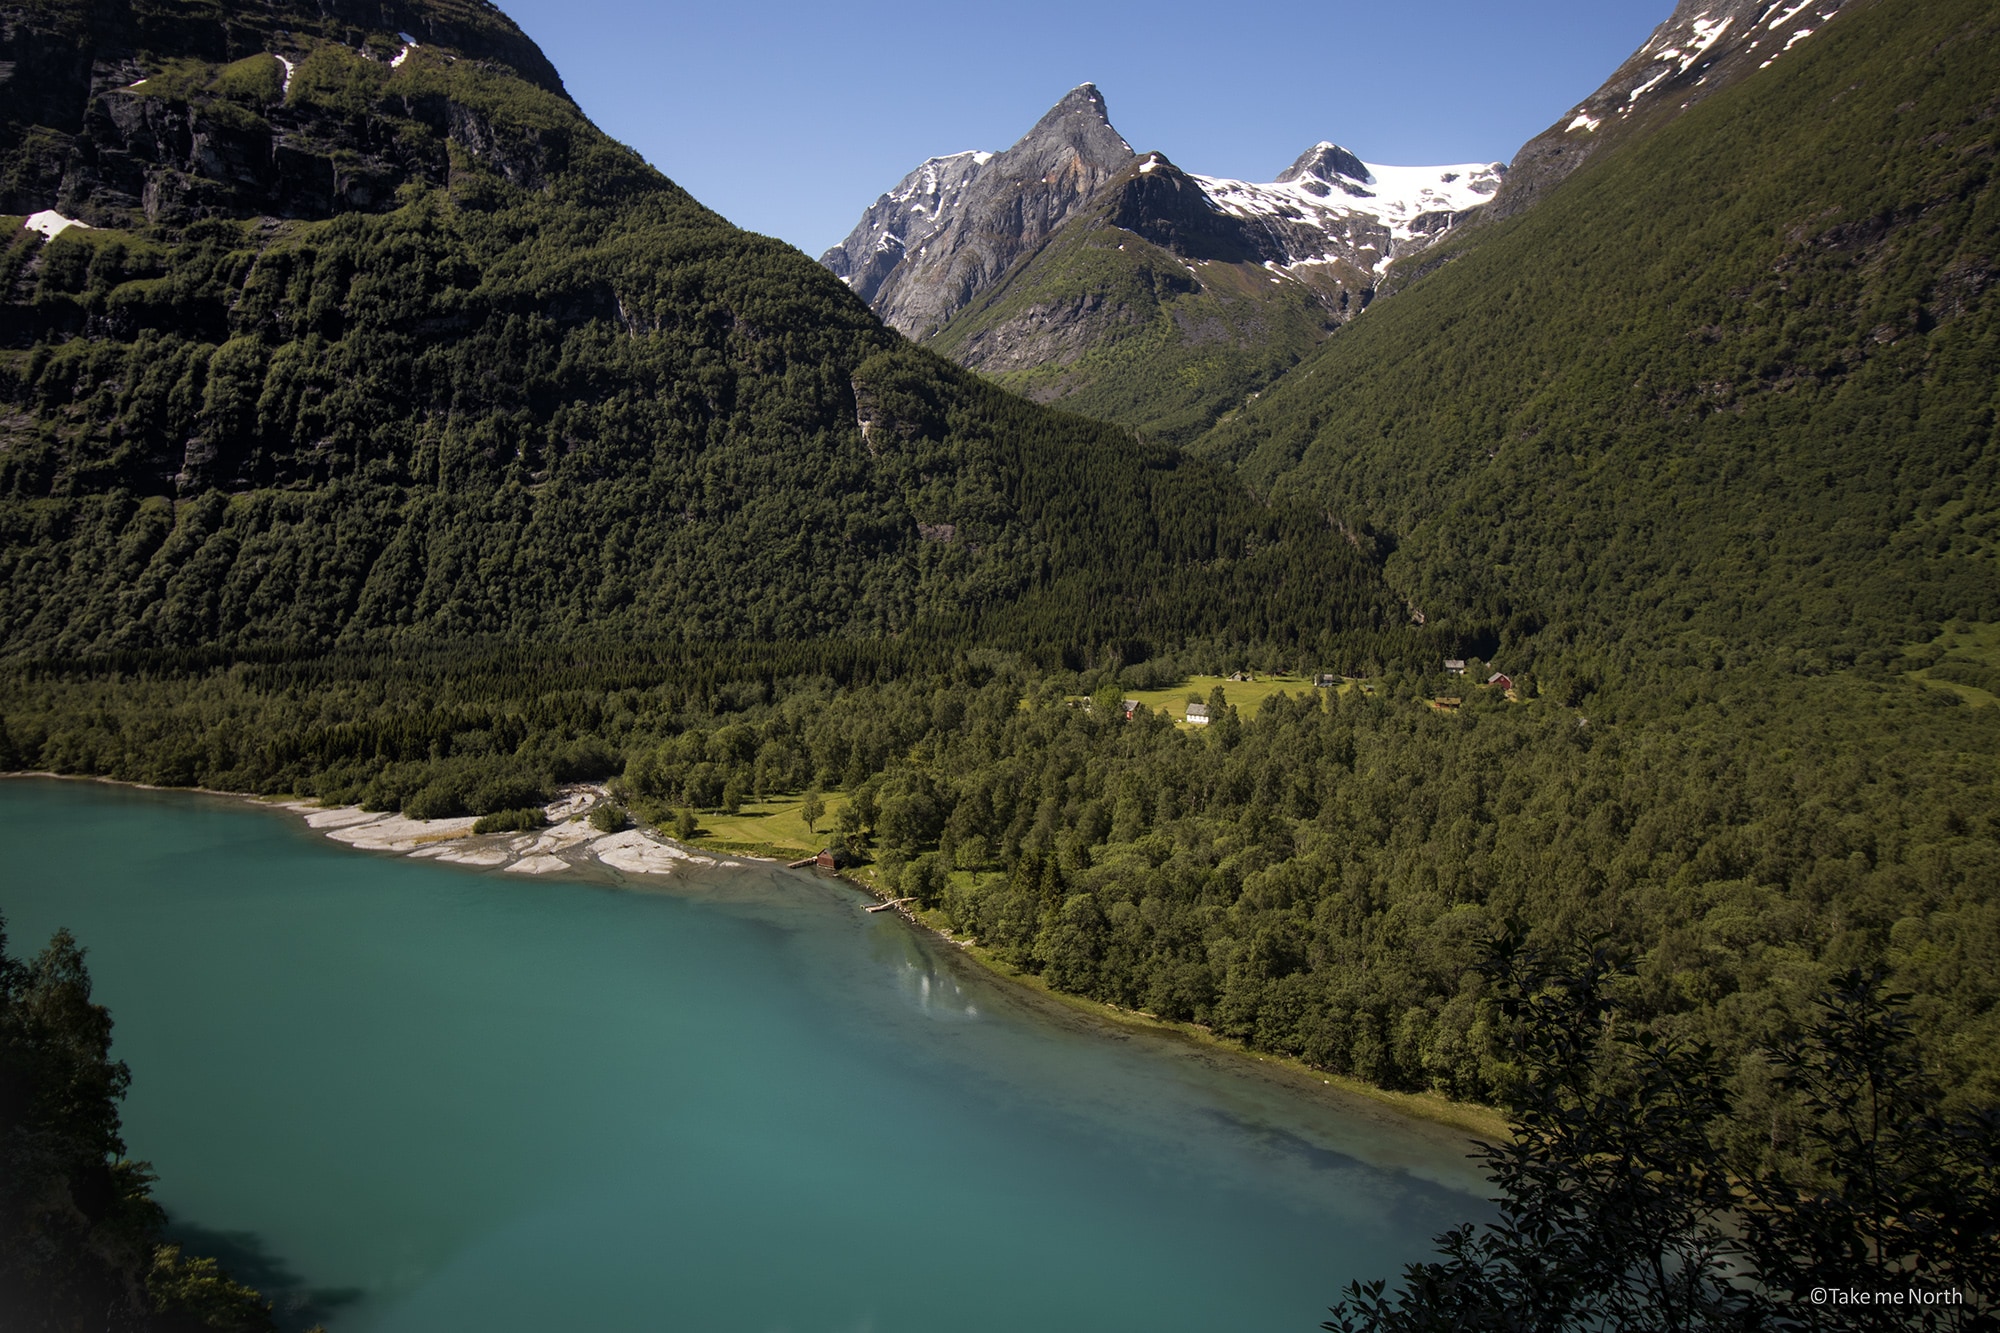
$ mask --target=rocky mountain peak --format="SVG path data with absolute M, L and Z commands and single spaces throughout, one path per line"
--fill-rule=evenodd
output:
M 1001 153 L 965 153 L 924 163 L 870 207 L 849 237 L 820 258 L 891 325 L 912 337 L 923 338 L 995 282 L 1022 254 L 1038 245 L 1079 210 L 1104 184 L 1131 165 L 1137 155 L 1110 124 L 1103 95 L 1087 82 L 1068 92 L 1013 146 Z
M 1099 182 L 1127 166 L 1135 155 L 1130 145 L 1111 125 L 1103 96 L 1093 83 L 1084 83 L 1063 96 L 996 164 L 1003 173 L 1021 177 L 1038 176 L 1048 180 L 1059 174 L 1081 171 Z
M 1029 139 L 1062 122 L 1077 119 L 1094 122 L 1108 127 L 1110 123 L 1103 95 L 1094 83 L 1086 82 L 1069 91 L 1052 107 L 1022 139 Z
M 1289 167 L 1277 176 L 1276 183 L 1283 184 L 1306 179 L 1342 186 L 1374 184 L 1374 178 L 1366 165 L 1353 153 L 1341 146 L 1327 141 L 1321 141 L 1305 152 Z
M 1094 84 L 1086 82 L 1073 89 L 1051 107 L 1015 146 L 1019 148 L 1050 139 L 1070 141 L 1089 140 L 1121 146 L 1125 155 L 1131 155 L 1131 149 L 1112 127 L 1104 97 Z

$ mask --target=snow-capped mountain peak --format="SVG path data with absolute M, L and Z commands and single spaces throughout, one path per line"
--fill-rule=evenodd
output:
M 1356 186 L 1367 186 L 1376 183 L 1367 165 L 1343 146 L 1322 140 L 1306 151 L 1276 178 L 1277 183 L 1284 184 L 1307 179 L 1349 190 Z

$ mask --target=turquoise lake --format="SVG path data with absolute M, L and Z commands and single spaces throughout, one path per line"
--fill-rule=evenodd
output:
M 1391 1276 L 1448 1226 L 1491 1212 L 1460 1138 L 1227 1061 L 1171 1038 L 1124 1033 L 1009 988 L 837 882 L 763 866 L 678 875 L 646 887 L 535 880 L 356 852 L 311 833 L 297 817 L 237 800 L 46 780 L 0 781 L 0 809 L 16 839 L 0 888 L 12 953 L 30 955 L 61 925 L 78 936 L 134 1080 L 123 1116 L 131 1154 L 154 1163 L 175 1230 L 275 1296 L 288 1329 L 323 1320 L 331 1333 L 586 1329 L 881 1333 L 926 1330 L 1312 1330 L 1351 1277 Z

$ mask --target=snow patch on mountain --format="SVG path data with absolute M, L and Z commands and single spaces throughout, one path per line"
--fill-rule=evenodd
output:
M 23 228 L 37 232 L 46 238 L 51 239 L 72 227 L 87 230 L 91 229 L 89 225 L 63 216 L 54 210 L 44 210 L 26 217 Z
M 1297 165 L 1276 183 L 1258 183 L 1198 175 L 1191 176 L 1218 210 L 1246 220 L 1280 222 L 1317 231 L 1325 238 L 1350 235 L 1356 222 L 1373 222 L 1388 230 L 1391 245 L 1374 258 L 1373 267 L 1380 269 L 1418 237 L 1433 235 L 1438 228 L 1426 223 L 1480 207 L 1494 196 L 1505 176 L 1502 163 L 1470 163 L 1441 166 L 1399 166 L 1365 163 L 1332 143 L 1322 142 L 1301 159 L 1301 165 L 1315 158 L 1322 164 L 1302 171 Z M 1316 253 L 1292 256 L 1291 265 L 1354 261 L 1359 257 L 1337 245 Z
M 1694 34 L 1693 49 L 1681 58 L 1681 72 L 1685 72 L 1709 49 L 1718 41 L 1733 23 L 1733 17 L 1712 21 L 1704 17 L 1693 19 L 1691 24 Z
M 1777 15 L 1765 25 L 1767 30 L 1775 31 L 1795 17 L 1803 10 L 1808 7 L 1814 0 L 1799 0 L 1799 3 Z
M 1710 95 L 1758 72 L 1841 13 L 1852 0 L 1677 0 L 1668 16 L 1599 88 L 1525 145 L 1511 162 L 1507 182 L 1489 208 L 1495 218 L 1515 216 L 1600 152 L 1624 140 L 1629 132 L 1648 132 Z
M 961 174 L 947 184 L 946 177 L 950 166 L 970 159 L 972 167 L 984 166 L 996 154 L 979 150 L 968 150 L 963 152 L 927 159 L 886 197 L 893 202 L 905 203 L 916 197 L 938 195 L 947 189 L 953 194 L 960 193 L 973 173 Z
M 984 150 L 970 150 L 926 159 L 891 190 L 879 198 L 847 243 L 854 258 L 853 268 L 839 275 L 853 289 L 864 281 L 863 254 L 886 257 L 880 262 L 894 266 L 906 255 L 922 255 L 926 243 L 948 228 L 961 209 L 967 190 L 998 154 Z M 856 245 L 867 231 L 874 232 L 865 250 Z

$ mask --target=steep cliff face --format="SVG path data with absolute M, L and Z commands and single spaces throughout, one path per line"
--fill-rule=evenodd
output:
M 1516 153 L 1505 188 L 1500 190 L 1486 216 L 1492 221 L 1524 211 L 1594 155 L 1639 133 L 1649 132 L 1714 94 L 1775 63 L 1822 28 L 1854 0 L 1680 0 L 1672 14 L 1602 86 Z
M 66 0 L 0 12 L 0 211 L 28 213 L 52 206 L 86 221 L 118 222 L 142 212 L 152 221 L 239 212 L 306 218 L 385 207 L 404 183 L 444 181 L 449 169 L 446 144 L 470 117 L 441 96 L 419 96 L 412 81 L 393 121 L 363 116 L 367 93 L 397 74 L 458 63 L 523 81 L 539 93 L 568 102 L 560 78 L 539 49 L 501 12 L 476 0 L 279 1 L 253 6 L 200 7 L 163 0 Z
M 821 262 L 842 278 L 891 326 L 919 340 L 933 333 L 958 310 L 993 286 L 1021 256 L 1036 247 L 1085 205 L 1105 182 L 1129 166 L 1136 155 L 1110 124 L 1102 94 L 1087 82 L 1067 94 L 1017 143 L 1002 153 L 966 153 L 927 161 L 871 207 L 848 239 L 822 256 Z

